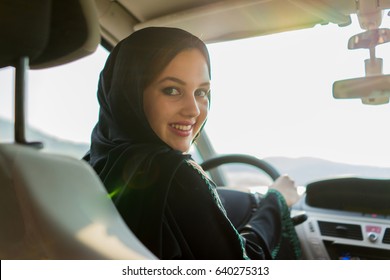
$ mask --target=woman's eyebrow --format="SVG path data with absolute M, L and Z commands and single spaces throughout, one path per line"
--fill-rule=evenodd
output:
M 162 79 L 158 82 L 160 84 L 166 81 L 172 81 L 182 85 L 183 85 L 187 84 L 183 81 L 177 78 L 168 76 L 169 77 L 166 77 Z
M 186 82 L 185 82 L 182 80 L 178 78 L 169 76 L 164 78 L 159 81 L 158 80 L 158 84 L 160 84 L 166 81 L 172 81 L 184 86 L 185 84 L 186 86 Z M 208 81 L 205 82 L 200 84 L 199 86 L 210 86 L 210 82 Z

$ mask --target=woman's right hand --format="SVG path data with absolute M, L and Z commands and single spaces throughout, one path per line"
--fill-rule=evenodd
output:
M 297 191 L 297 188 L 294 181 L 287 175 L 283 175 L 278 178 L 275 181 L 270 187 L 270 189 L 272 189 L 276 190 L 281 193 L 285 200 L 289 208 L 299 200 L 299 195 Z

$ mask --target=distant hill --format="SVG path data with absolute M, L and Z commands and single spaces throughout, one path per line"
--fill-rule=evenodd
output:
M 385 168 L 369 166 L 348 164 L 329 161 L 317 158 L 305 157 L 298 158 L 276 157 L 268 157 L 263 159 L 278 170 L 280 174 L 288 174 L 295 182 L 298 186 L 304 186 L 313 181 L 330 178 L 339 177 L 355 177 L 378 178 L 390 179 L 390 168 Z M 270 177 L 257 169 L 246 164 L 227 164 L 223 167 L 227 172 L 227 178 L 229 185 L 236 186 L 248 186 L 269 185 L 271 181 Z
M 304 186 L 309 183 L 316 180 L 338 177 L 345 177 L 349 176 L 373 178 L 390 178 L 390 168 L 386 168 L 358 165 L 347 164 L 329 161 L 317 158 L 304 157 L 300 158 L 274 157 L 263 158 L 264 160 L 273 166 L 282 174 L 287 174 L 294 180 L 297 185 Z M 228 181 L 235 186 L 250 185 L 270 185 L 270 178 L 261 173 L 255 168 L 249 168 L 245 164 L 239 165 L 226 165 L 225 167 L 228 171 Z
M 347 164 L 334 162 L 316 158 L 305 157 L 299 158 L 272 157 L 264 159 L 274 166 L 283 174 L 289 174 L 295 181 L 298 185 L 304 185 L 311 181 L 321 178 L 328 178 L 338 176 L 354 176 L 374 178 L 390 178 L 390 168 L 385 168 L 369 166 Z
M 44 151 L 46 152 L 69 155 L 76 158 L 80 158 L 87 152 L 89 148 L 89 144 L 83 143 L 77 143 L 56 138 L 57 137 L 50 136 L 31 127 L 26 127 L 26 137 L 28 141 L 39 141 L 44 143 Z M 14 142 L 14 137 L 13 124 L 8 120 L 0 118 L 0 143 Z

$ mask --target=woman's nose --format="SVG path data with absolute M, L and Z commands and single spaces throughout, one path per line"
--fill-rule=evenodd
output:
M 197 117 L 200 113 L 199 105 L 196 98 L 193 94 L 189 95 L 184 99 L 183 113 L 188 116 L 193 117 Z

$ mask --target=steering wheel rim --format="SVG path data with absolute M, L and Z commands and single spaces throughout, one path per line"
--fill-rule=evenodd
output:
M 217 190 L 225 207 L 225 209 L 234 226 L 239 229 L 248 222 L 252 214 L 258 206 L 259 201 L 255 198 L 253 200 L 254 194 L 250 192 L 243 196 L 240 191 L 221 188 L 217 188 Z M 200 165 L 206 172 L 210 169 L 215 168 L 223 164 L 232 163 L 239 163 L 248 164 L 258 168 L 265 172 L 268 175 L 275 181 L 280 175 L 279 171 L 269 163 L 253 156 L 242 154 L 231 154 L 219 156 L 205 161 Z M 307 220 L 307 214 L 300 214 L 292 218 L 293 224 L 297 225 Z M 238 193 L 241 193 L 240 197 L 241 202 L 245 202 L 236 207 L 238 203 L 234 203 Z M 224 199 L 228 200 L 224 203 Z
M 269 163 L 253 156 L 242 154 L 231 154 L 227 155 L 223 155 L 212 158 L 205 161 L 201 164 L 202 169 L 205 171 L 215 168 L 223 164 L 234 163 L 241 163 L 251 165 L 263 171 L 268 175 L 275 181 L 280 175 L 279 171 Z

